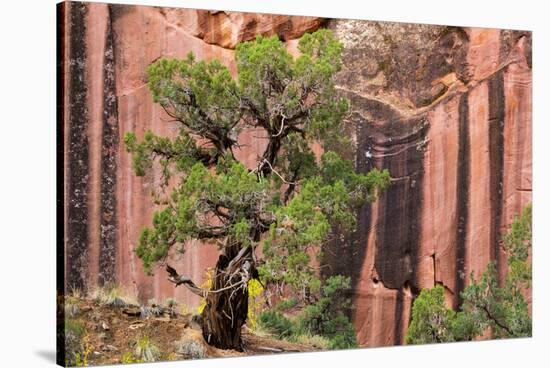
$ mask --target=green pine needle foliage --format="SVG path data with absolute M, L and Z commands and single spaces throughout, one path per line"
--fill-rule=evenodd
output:
M 284 281 L 297 291 L 303 291 L 306 285 L 314 292 L 320 293 L 320 283 L 311 265 L 312 249 L 319 249 L 329 237 L 333 226 L 337 224 L 342 228 L 354 228 L 357 208 L 366 202 L 372 201 L 389 186 L 390 180 L 388 171 L 375 169 L 367 173 L 356 173 L 352 162 L 342 159 L 336 152 L 327 150 L 318 161 L 310 146 L 314 141 L 325 147 L 334 147 L 334 142 L 341 138 L 341 124 L 348 111 L 348 101 L 337 94 L 333 78 L 341 68 L 342 45 L 329 30 L 324 29 L 304 35 L 299 42 L 300 57 L 294 58 L 278 38 L 259 36 L 254 40 L 236 46 L 237 78 L 233 77 L 227 68 L 218 61 L 198 61 L 191 52 L 185 59 L 160 59 L 147 68 L 148 85 L 154 101 L 160 104 L 168 114 L 181 124 L 176 138 L 161 137 L 148 130 L 140 139 L 136 132 L 127 132 L 124 139 L 136 175 L 143 176 L 158 166 L 163 179 L 162 191 L 172 187 L 168 193 L 153 192 L 153 200 L 162 207 L 154 215 L 152 226 L 143 229 L 135 251 L 147 272 L 152 273 L 156 264 L 164 259 L 175 245 L 182 252 L 188 239 L 230 239 L 243 247 L 260 245 L 260 234 L 269 234 L 263 246 L 264 258 L 259 264 L 259 271 L 265 283 Z M 238 147 L 238 133 L 247 128 L 263 128 L 269 149 L 260 158 L 257 169 L 249 169 L 235 158 L 234 149 Z
M 444 288 L 438 285 L 432 289 L 423 289 L 413 304 L 412 318 L 407 335 L 407 343 L 416 344 L 472 340 L 490 330 L 495 338 L 529 337 L 532 332 L 532 323 L 525 295 L 531 291 L 531 264 L 529 258 L 532 239 L 532 206 L 528 205 L 519 217 L 515 218 L 510 229 L 503 237 L 505 248 L 507 252 L 508 272 L 503 286 L 499 286 L 497 269 L 493 262 L 489 263 L 487 269 L 481 276 L 480 280 L 475 280 L 472 272 L 470 283 L 461 294 L 463 302 L 458 312 L 446 307 L 444 299 Z
M 263 284 L 287 285 L 297 302 L 309 304 L 300 323 L 311 335 L 320 334 L 329 338 L 333 348 L 356 346 L 353 330 L 341 304 L 337 309 L 337 289 L 349 289 L 349 279 L 337 277 L 322 284 L 313 261 L 322 259 L 322 247 L 334 236 L 333 229 L 350 230 L 356 226 L 357 208 L 375 200 L 391 184 L 388 170 L 374 169 L 366 173 L 357 173 L 353 163 L 336 152 L 338 147 L 350 146 L 350 141 L 341 135 L 342 124 L 349 112 L 348 101 L 336 92 L 335 76 L 342 66 L 342 45 L 329 30 L 322 29 L 301 37 L 298 48 L 301 54 L 295 58 L 288 52 L 284 43 L 276 37 L 259 37 L 236 46 L 237 77 L 233 77 L 227 68 L 218 61 L 200 61 L 191 53 L 184 59 L 160 59 L 147 68 L 148 86 L 152 97 L 179 126 L 174 138 L 159 136 L 152 132 L 127 132 L 124 141 L 136 175 L 145 176 L 153 171 L 162 175 L 161 186 L 152 191 L 153 201 L 160 207 L 153 217 L 152 226 L 143 229 L 135 250 L 148 274 L 174 250 L 183 253 L 189 239 L 216 240 L 220 247 L 262 248 L 255 265 Z M 265 151 L 258 153 L 257 167 L 247 167 L 236 158 L 235 150 L 239 149 L 239 134 L 245 129 L 253 129 L 266 143 Z M 286 334 L 284 319 L 272 315 L 273 322 L 282 335 Z M 319 158 L 312 149 L 313 144 L 319 144 L 325 152 Z
M 299 314 L 291 318 L 285 316 L 282 311 L 290 306 L 294 306 L 294 302 L 282 301 L 275 310 L 264 311 L 260 316 L 259 322 L 263 329 L 268 331 L 278 338 L 296 342 L 311 340 L 311 338 L 320 337 L 326 341 L 326 348 L 333 349 L 343 349 L 357 347 L 357 343 L 353 326 L 346 313 L 351 303 L 346 294 L 351 289 L 350 278 L 339 275 L 327 278 L 322 288 L 321 297 L 315 302 L 303 308 Z

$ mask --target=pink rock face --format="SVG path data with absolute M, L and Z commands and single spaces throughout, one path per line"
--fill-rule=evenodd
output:
M 82 125 L 71 124 L 71 111 L 66 111 L 66 131 L 77 130 L 83 135 L 78 146 L 85 145 L 87 152 L 80 155 L 87 160 L 83 170 L 88 173 L 84 178 L 71 177 L 70 170 L 66 172 L 67 182 L 82 180 L 86 183 L 80 191 L 86 193 L 80 201 L 86 205 L 80 215 L 85 224 L 79 237 L 72 236 L 68 243 L 67 270 L 71 270 L 66 276 L 67 285 L 92 289 L 99 283 L 114 281 L 143 303 L 152 298 L 161 301 L 173 296 L 193 309 L 200 303 L 199 298 L 184 288 L 175 288 L 166 279 L 165 272 L 161 269 L 152 276 L 145 275 L 140 261 L 134 252 L 142 228 L 150 225 L 155 208 L 150 193 L 160 185 L 160 172 L 155 172 L 144 177 L 136 177 L 132 169 L 130 154 L 126 154 L 122 138 L 126 132 L 135 131 L 139 138 L 148 130 L 160 135 L 173 136 L 178 128 L 152 99 L 146 84 L 146 67 L 160 57 L 184 58 L 191 51 L 198 59 L 207 60 L 218 59 L 235 74 L 234 46 L 239 42 L 252 39 L 258 34 L 269 36 L 274 35 L 290 40 L 318 27 L 321 22 L 319 18 L 216 12 L 197 10 L 94 4 L 65 3 L 67 31 L 74 33 L 81 31 L 83 40 L 83 51 L 77 55 L 83 69 L 72 70 L 67 66 L 68 74 L 81 74 L 85 79 L 81 84 L 84 89 L 82 102 L 87 114 Z M 216 244 L 204 244 L 195 241 L 187 243 L 184 255 L 175 255 L 168 261 L 198 283 L 205 281 L 208 268 L 215 265 L 218 255 Z M 249 130 L 242 132 L 239 141 L 244 148 L 236 150 L 236 156 L 251 168 L 257 163 L 257 156 L 266 142 L 256 137 L 263 132 Z M 116 172 L 108 179 L 114 184 L 110 189 L 102 181 L 105 175 L 103 153 L 107 139 L 116 139 L 111 156 L 116 162 Z M 108 117 L 106 97 L 110 93 L 116 94 L 116 131 L 107 136 L 104 125 Z M 65 150 L 66 167 L 70 167 L 70 161 L 81 160 L 76 150 Z M 105 202 L 116 201 L 115 211 L 105 214 Z M 114 229 L 106 228 L 105 215 L 111 216 L 116 225 Z M 114 71 L 115 77 L 111 86 L 107 82 L 108 69 Z M 65 228 L 77 229 L 67 219 Z M 66 202 L 68 207 L 74 202 L 68 195 Z M 65 141 L 70 145 L 70 137 L 66 135 Z M 109 231 L 115 237 L 108 241 Z M 78 261 L 71 257 L 73 253 L 78 256 Z M 295 41 L 291 52 L 296 53 Z M 67 107 L 75 103 L 68 100 Z M 78 203 L 75 208 L 84 208 Z
M 266 14 L 243 13 L 218 11 L 176 9 L 161 9 L 161 13 L 165 16 L 168 22 L 184 29 L 188 33 L 203 40 L 207 43 L 233 49 L 240 42 L 252 40 L 258 35 L 267 36 L 277 35 L 281 40 L 288 40 L 298 38 L 305 32 L 317 29 L 320 25 L 322 20 L 315 17 L 290 16 Z
M 324 25 L 332 29 L 344 45 L 344 68 L 337 78 L 337 89 L 351 101 L 351 113 L 343 129 L 355 142 L 349 154 L 361 173 L 376 167 L 389 169 L 393 179 L 390 190 L 376 202 L 359 210 L 357 233 L 345 235 L 345 241 L 332 243 L 327 253 L 333 271 L 352 277 L 354 310 L 353 319 L 359 343 L 364 346 L 384 346 L 404 343 L 413 299 L 420 289 L 444 285 L 448 304 L 457 307 L 459 293 L 468 282 L 471 271 L 478 277 L 492 260 L 496 263 L 502 281 L 506 273 L 506 257 L 499 236 L 531 198 L 531 38 L 528 32 L 341 20 L 324 21 L 317 18 L 99 4 L 65 3 L 64 72 L 65 103 L 63 112 L 65 180 L 65 278 L 67 287 L 92 288 L 101 283 L 115 282 L 143 302 L 153 298 L 159 301 L 172 297 L 194 309 L 200 300 L 183 288 L 174 288 L 160 268 L 153 276 L 146 276 L 134 251 L 142 228 L 150 225 L 155 210 L 150 193 L 160 187 L 160 172 L 137 178 L 121 138 L 132 130 L 141 138 L 148 129 L 160 135 L 174 136 L 177 127 L 152 100 L 146 84 L 146 66 L 161 57 L 184 58 L 190 50 L 201 60 L 219 59 L 235 75 L 234 45 L 254 38 L 257 34 L 281 36 L 292 55 L 297 55 L 297 39 L 304 33 Z M 168 262 L 200 284 L 205 280 L 207 268 L 215 266 L 218 255 L 216 245 L 188 242 L 184 255 L 173 255 Z M 252 168 L 266 142 L 258 137 L 262 132 L 249 130 L 241 132 L 236 156 Z
M 456 236 L 458 229 L 458 193 L 466 188 L 459 188 L 457 166 L 460 166 L 459 155 L 460 136 L 459 131 L 460 98 L 457 96 L 452 98 L 446 103 L 439 104 L 429 111 L 428 120 L 432 123 L 429 135 L 430 140 L 424 157 L 425 179 L 423 190 L 424 201 L 421 222 L 421 235 L 419 244 L 418 261 L 418 287 L 423 288 L 431 288 L 437 283 L 441 283 L 454 293 L 458 288 L 456 276 L 457 270 L 457 247 Z
M 364 346 L 403 344 L 410 315 L 412 293 L 439 284 L 443 285 L 448 306 L 458 306 L 460 292 L 469 281 L 470 272 L 479 277 L 491 260 L 496 263 L 502 281 L 506 273 L 506 258 L 500 236 L 531 199 L 531 70 L 529 64 L 530 34 L 486 29 L 466 29 L 451 37 L 453 31 L 441 30 L 449 42 L 423 51 L 427 54 L 418 58 L 400 49 L 422 49 L 423 40 L 434 36 L 434 30 L 417 26 L 415 37 L 401 33 L 400 25 L 373 26 L 370 22 L 360 25 L 355 20 L 331 23 L 346 45 L 344 69 L 340 78 L 340 88 L 351 100 L 355 115 L 351 120 L 356 124 L 357 158 L 359 169 L 366 170 L 373 166 L 389 169 L 394 181 L 388 192 L 376 203 L 365 210 L 363 229 L 368 234 L 361 236 L 359 246 L 364 247 L 363 261 L 352 274 L 355 280 L 355 308 L 354 319 L 359 341 Z M 408 102 L 410 89 L 422 94 L 422 87 L 439 84 L 445 84 L 444 93 L 433 95 L 428 104 L 421 100 Z M 396 80 L 400 72 L 397 57 L 405 58 L 416 69 L 425 71 Z M 436 60 L 442 52 L 446 57 L 440 67 L 424 64 L 423 58 Z M 385 68 L 368 75 L 369 64 L 382 64 Z M 393 39 L 394 49 L 386 53 L 385 39 Z M 420 133 L 421 121 L 428 125 L 426 133 Z M 371 157 L 371 162 L 362 163 L 364 153 Z M 365 39 L 369 40 L 366 52 L 362 49 Z M 363 84 L 355 85 L 358 74 Z

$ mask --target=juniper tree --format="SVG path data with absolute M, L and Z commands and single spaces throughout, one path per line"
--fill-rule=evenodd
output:
M 148 85 L 154 99 L 180 126 L 175 138 L 161 137 L 147 131 L 140 140 L 133 131 L 125 135 L 126 148 L 131 154 L 136 175 L 144 175 L 156 165 L 160 165 L 166 197 L 154 196 L 161 209 L 154 214 L 152 226 L 143 229 L 135 251 L 147 272 L 152 272 L 176 247 L 185 252 L 185 243 L 191 239 L 216 240 L 220 250 L 210 290 L 203 289 L 168 265 L 169 280 L 178 285 L 182 284 L 207 300 L 202 316 L 203 335 L 208 343 L 220 348 L 241 349 L 241 328 L 247 319 L 248 281 L 260 277 L 264 283 L 286 282 L 292 290 L 301 295 L 320 293 L 320 282 L 311 260 L 331 236 L 333 227 L 354 228 L 356 208 L 373 199 L 390 184 L 388 171 L 373 170 L 367 173 L 356 173 L 353 164 L 329 149 L 341 138 L 341 124 L 348 111 L 348 102 L 336 93 L 334 77 L 341 67 L 342 46 L 327 29 L 301 36 L 298 48 L 301 56 L 294 58 L 277 37 L 266 38 L 259 35 L 255 40 L 236 45 L 237 78 L 218 61 L 197 61 L 191 52 L 185 59 L 160 59 L 147 67 Z M 248 168 L 236 159 L 235 151 L 239 146 L 239 132 L 254 128 L 265 141 L 265 150 L 258 152 L 257 163 Z M 325 149 L 321 157 L 316 157 L 310 146 L 315 141 Z M 261 245 L 264 251 L 256 252 Z
M 515 218 L 510 229 L 503 237 L 504 246 L 507 252 L 508 272 L 504 281 L 503 285 L 499 285 L 498 274 L 495 264 L 491 261 L 479 280 L 475 280 L 472 272 L 470 284 L 460 293 L 463 301 L 459 311 L 455 311 L 445 306 L 443 286 L 438 285 L 432 289 L 423 289 L 413 305 L 412 318 L 407 335 L 407 342 L 414 344 L 472 340 L 490 329 L 496 338 L 526 337 L 531 335 L 532 324 L 527 301 L 525 297 L 526 293 L 530 292 L 531 284 L 531 264 L 529 258 L 532 237 L 531 228 L 531 205 L 527 205 L 520 216 Z

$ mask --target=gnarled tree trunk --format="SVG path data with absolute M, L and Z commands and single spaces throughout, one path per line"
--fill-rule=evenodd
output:
M 211 292 L 207 294 L 205 307 L 202 313 L 202 328 L 203 336 L 209 344 L 222 349 L 231 349 L 242 350 L 241 329 L 246 320 L 248 312 L 248 290 L 247 285 L 253 261 L 248 250 L 246 255 L 239 256 L 237 247 L 228 248 L 218 259 L 213 278 Z M 219 292 L 215 290 L 224 290 Z
M 210 290 L 204 290 L 198 287 L 190 280 L 184 276 L 178 275 L 175 270 L 168 266 L 167 270 L 170 275 L 169 280 L 177 285 L 184 284 L 193 292 L 205 298 L 206 304 L 201 316 L 201 324 L 203 336 L 209 345 L 222 349 L 228 349 L 243 350 L 241 335 L 241 329 L 246 321 L 248 312 L 248 281 L 252 278 L 256 278 L 255 259 L 252 248 L 248 247 L 242 248 L 240 243 L 225 247 L 217 262 Z

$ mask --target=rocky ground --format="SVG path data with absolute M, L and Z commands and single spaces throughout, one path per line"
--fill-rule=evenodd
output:
M 65 299 L 65 330 L 69 339 L 76 335 L 71 342 L 67 339 L 67 350 L 78 351 L 77 365 L 101 365 L 142 362 L 209 358 L 311 351 L 319 350 L 317 347 L 277 340 L 267 334 L 243 328 L 243 337 L 244 351 L 222 350 L 208 345 L 203 338 L 199 326 L 190 313 L 182 313 L 181 308 L 152 305 L 145 307 L 126 303 L 116 298 L 107 303 L 91 298 L 81 298 L 72 296 Z

